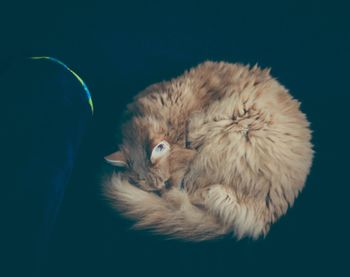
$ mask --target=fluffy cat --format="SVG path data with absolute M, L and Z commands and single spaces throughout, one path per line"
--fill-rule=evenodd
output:
M 239 239 L 245 236 L 256 238 L 267 233 L 272 223 L 285 213 L 303 187 L 311 165 L 313 154 L 309 124 L 305 116 L 299 109 L 299 102 L 293 99 L 285 88 L 269 74 L 269 70 L 263 70 L 256 66 L 252 67 L 221 62 L 205 62 L 186 72 L 180 77 L 153 85 L 141 92 L 127 108 L 128 119 L 122 127 L 123 141 L 118 151 L 106 157 L 106 161 L 123 169 L 114 172 L 105 182 L 105 192 L 114 207 L 128 217 L 136 220 L 136 227 L 151 229 L 159 233 L 187 240 L 204 240 L 231 233 Z

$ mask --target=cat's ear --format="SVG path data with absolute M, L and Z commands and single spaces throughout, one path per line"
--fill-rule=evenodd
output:
M 122 167 L 126 167 L 127 166 L 127 162 L 125 157 L 123 153 L 121 151 L 117 151 L 104 157 L 105 160 L 109 163 L 114 166 Z
M 150 159 L 152 163 L 154 163 L 161 158 L 169 154 L 170 150 L 170 145 L 167 141 L 163 140 L 156 145 L 153 148 Z

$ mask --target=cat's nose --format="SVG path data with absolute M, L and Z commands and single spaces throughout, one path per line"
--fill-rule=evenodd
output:
M 170 180 L 166 180 L 164 183 L 165 188 L 168 189 L 171 187 L 171 183 Z

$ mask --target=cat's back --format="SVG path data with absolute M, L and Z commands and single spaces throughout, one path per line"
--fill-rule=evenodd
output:
M 270 69 L 262 69 L 257 66 L 252 67 L 236 63 L 218 62 L 206 61 L 188 71 L 181 77 L 179 81 L 186 81 L 190 84 L 190 89 L 194 96 L 205 105 L 209 105 L 216 100 L 220 100 L 240 92 L 249 86 L 270 82 L 273 78 L 269 75 Z
M 164 81 L 151 85 L 136 95 L 133 102 L 128 107 L 129 110 L 137 114 L 162 113 L 163 117 L 169 115 L 170 110 L 172 114 L 176 108 L 182 115 L 190 113 L 192 111 L 205 108 L 217 100 L 223 99 L 243 90 L 250 85 L 255 85 L 268 82 L 274 79 L 269 75 L 269 69 L 261 69 L 257 66 L 251 67 L 237 63 L 233 64 L 232 63 L 220 62 L 206 61 L 187 71 L 175 78 L 168 81 Z

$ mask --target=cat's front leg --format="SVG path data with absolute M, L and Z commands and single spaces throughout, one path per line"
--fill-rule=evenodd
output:
M 232 230 L 239 239 L 245 236 L 251 236 L 256 238 L 265 232 L 266 225 L 263 219 L 257 214 L 253 203 L 248 203 L 242 200 L 238 200 L 234 193 L 220 184 L 216 184 L 210 186 L 201 192 L 204 206 L 210 213 L 219 218 L 219 219 L 226 228 Z

